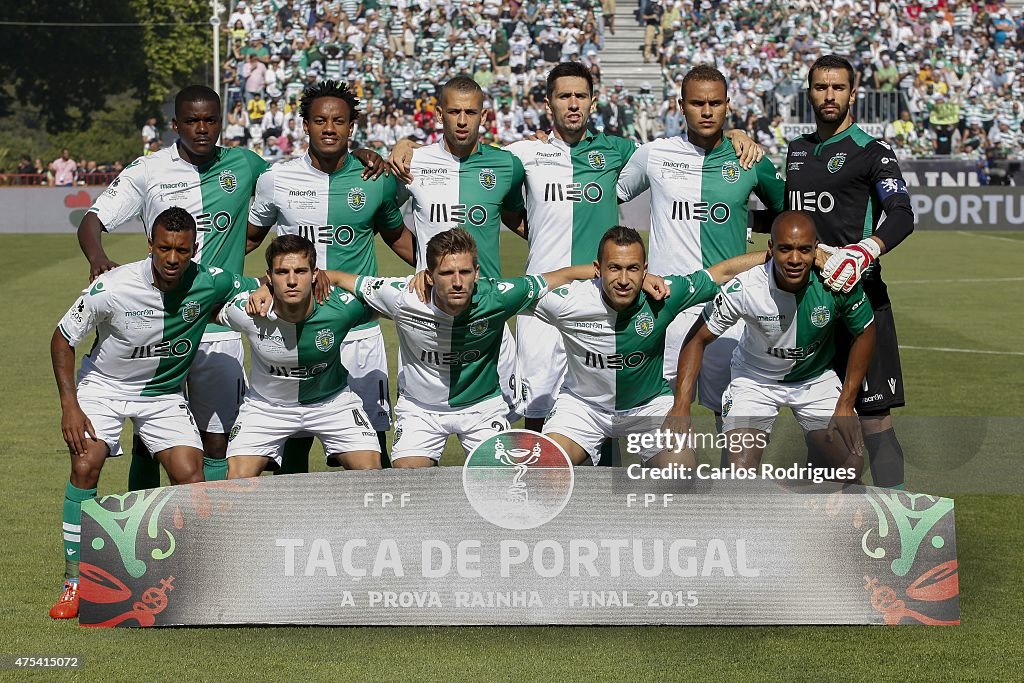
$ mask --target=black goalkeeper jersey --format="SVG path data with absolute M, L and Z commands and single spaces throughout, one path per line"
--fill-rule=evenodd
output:
M 913 219 L 911 203 L 895 154 L 889 144 L 873 137 L 854 124 L 822 143 L 814 132 L 796 138 L 789 142 L 786 169 L 786 209 L 809 212 L 814 219 L 820 240 L 827 245 L 842 247 L 857 242 L 876 233 L 884 211 L 887 218 L 878 235 L 890 250 L 912 231 Z M 888 303 L 885 286 L 881 279 L 881 264 L 876 262 L 861 281 L 875 308 Z M 893 228 L 887 233 L 883 232 L 887 227 Z

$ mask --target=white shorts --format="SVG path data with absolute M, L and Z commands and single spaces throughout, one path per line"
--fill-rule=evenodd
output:
M 700 404 L 717 413 L 721 410 L 723 394 L 731 379 L 731 358 L 744 328 L 744 324 L 741 319 L 721 336 L 705 348 L 697 388 Z M 667 329 L 663 373 L 670 385 L 674 388 L 677 377 L 678 360 L 682 343 L 693 324 L 700 319 L 704 306 L 700 305 L 681 311 Z
M 246 390 L 246 378 L 244 370 L 244 350 L 241 339 L 200 342 L 186 381 L 186 395 L 200 431 L 221 434 L 228 433 L 235 420 Z
M 781 406 L 790 408 L 805 433 L 827 428 L 834 413 L 843 385 L 833 370 L 829 370 L 817 379 L 806 383 L 794 384 L 769 384 L 745 377 L 738 377 L 731 382 L 723 397 L 722 411 L 724 433 L 739 428 L 748 428 L 770 433 Z
M 522 384 L 517 361 L 517 343 L 507 323 L 505 323 L 498 361 L 498 374 L 502 393 L 508 409 L 510 420 L 516 420 L 521 414 L 525 389 Z
M 449 434 L 457 435 L 464 450 L 468 454 L 482 442 L 496 434 L 510 429 L 508 418 L 508 407 L 503 397 L 497 396 L 468 408 L 447 412 L 428 411 L 404 397 L 397 401 L 394 440 L 391 455 L 392 461 L 411 456 L 425 456 L 437 461 L 441 458 Z
M 387 356 L 383 336 L 378 329 L 377 334 L 350 341 L 346 340 L 341 343 L 341 360 L 349 374 L 349 387 L 361 400 L 364 412 L 369 416 L 371 425 L 378 432 L 389 431 L 391 421 L 391 408 L 389 394 Z
M 110 457 L 121 456 L 120 439 L 125 418 L 132 420 L 134 432 L 139 435 L 151 455 L 175 446 L 188 446 L 203 450 L 203 445 L 195 421 L 183 396 L 179 395 L 145 400 L 119 400 L 79 393 L 79 405 L 92 424 L 96 434 L 91 435 L 109 445 Z
M 380 448 L 376 433 L 363 409 L 360 399 L 347 388 L 334 397 L 319 403 L 296 406 L 282 406 L 273 404 L 251 394 L 246 396 L 228 440 L 227 457 L 249 455 L 266 456 L 280 465 L 283 445 L 291 436 L 316 436 L 322 441 L 327 456 L 338 455 L 354 451 L 370 451 L 379 452 Z
M 526 397 L 522 412 L 525 417 L 545 419 L 549 416 L 561 389 L 566 373 L 566 356 L 562 335 L 555 327 L 532 316 L 523 315 L 517 317 L 518 362 Z
M 605 439 L 624 437 L 637 432 L 649 432 L 661 428 L 673 404 L 673 397 L 669 395 L 656 397 L 644 405 L 625 411 L 608 411 L 592 406 L 573 395 L 563 391 L 557 398 L 551 417 L 544 423 L 543 432 L 546 436 L 555 433 L 567 437 L 583 448 L 590 456 L 595 466 L 600 459 L 600 448 Z M 645 462 L 661 452 L 662 448 L 651 448 L 640 451 L 641 460 Z

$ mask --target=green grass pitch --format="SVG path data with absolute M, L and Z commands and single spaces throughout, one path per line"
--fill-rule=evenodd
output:
M 87 269 L 73 235 L 2 235 L 0 243 L 9 265 L 0 275 L 8 321 L 0 327 L 0 372 L 4 389 L 0 421 L 5 495 L 0 499 L 5 523 L 0 563 L 4 599 L 0 601 L 1 655 L 83 655 L 87 665 L 76 677 L 113 680 L 213 679 L 466 680 L 846 680 L 1020 680 L 1024 656 L 1021 635 L 1024 610 L 1024 514 L 1020 495 L 956 495 L 962 619 L 961 627 L 584 628 L 552 627 L 490 628 L 311 628 L 126 629 L 96 630 L 51 621 L 46 612 L 57 596 L 62 570 L 60 508 L 69 460 L 59 432 L 59 408 L 49 362 L 48 342 L 56 323 L 86 281 Z M 908 406 L 900 414 L 927 416 L 1024 416 L 1020 346 L 1024 324 L 1024 232 L 958 233 L 917 233 L 884 261 L 902 344 L 916 348 L 902 351 Z M 122 263 L 141 258 L 146 248 L 140 235 L 109 235 L 105 240 L 110 256 Z M 128 461 L 123 458 L 109 461 L 100 483 L 100 495 L 124 490 Z M 525 255 L 524 243 L 510 236 L 503 242 L 505 274 L 520 274 Z M 396 274 L 406 272 L 382 245 L 382 272 Z M 263 272 L 260 254 L 249 259 L 247 274 Z M 450 443 L 444 464 L 459 464 L 458 450 Z M 394 364 L 394 334 L 385 322 L 390 357 Z M 1000 352 L 989 354 L 932 350 L 942 348 Z M 312 469 L 324 469 L 321 458 L 313 456 Z

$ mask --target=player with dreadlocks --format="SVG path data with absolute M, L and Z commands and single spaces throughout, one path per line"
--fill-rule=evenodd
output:
M 259 246 L 273 225 L 278 235 L 295 234 L 305 237 L 315 245 L 317 262 L 322 268 L 375 276 L 379 273 L 373 241 L 377 232 L 394 252 L 411 265 L 415 260 L 412 233 L 406 229 L 396 200 L 397 185 L 391 176 L 365 180 L 361 162 L 348 153 L 349 136 L 359 116 L 359 101 L 344 83 L 328 80 L 306 87 L 300 105 L 304 131 L 309 137 L 309 151 L 301 157 L 273 165 L 260 176 L 249 216 L 247 252 Z M 379 437 L 382 456 L 385 452 L 385 435 L 390 425 L 387 359 L 379 324 L 375 321 L 355 327 L 340 344 L 342 361 L 349 373 L 349 385 L 362 401 L 362 405 Z M 281 472 L 287 473 L 308 471 L 308 454 L 313 438 L 292 439 L 285 448 Z M 319 285 L 325 289 L 330 285 L 324 280 Z

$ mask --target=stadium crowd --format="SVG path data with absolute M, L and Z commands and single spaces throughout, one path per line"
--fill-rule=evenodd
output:
M 1004 158 L 1021 157 L 1023 115 L 1018 101 L 1024 84 L 1024 13 L 998 2 L 980 3 L 952 0 L 879 2 L 874 8 L 844 0 L 832 3 L 710 0 L 641 0 L 636 17 L 640 24 L 657 23 L 649 48 L 662 68 L 662 83 L 629 92 L 620 81 L 602 83 L 592 128 L 641 140 L 681 133 L 685 124 L 671 102 L 679 80 L 695 63 L 714 63 L 729 79 L 733 127 L 744 129 L 773 153 L 785 148 L 785 123 L 811 121 L 802 94 L 809 64 L 822 53 L 848 54 L 858 71 L 861 120 L 886 124 L 886 137 L 903 157 L 939 155 Z M 600 52 L 607 32 L 600 3 L 593 0 L 570 2 L 411 2 L 407 0 L 328 2 L 291 0 L 284 3 L 239 1 L 226 24 L 232 51 L 224 69 L 229 112 L 225 134 L 226 144 L 250 146 L 272 161 L 301 153 L 306 145 L 295 104 L 303 86 L 323 77 L 345 79 L 366 103 L 367 120 L 351 141 L 385 155 L 404 136 L 432 143 L 438 135 L 432 120 L 436 84 L 459 73 L 469 73 L 486 90 L 492 111 L 485 123 L 484 139 L 491 144 L 510 144 L 539 127 L 549 127 L 543 104 L 543 74 L 558 61 L 581 60 L 600 81 Z

